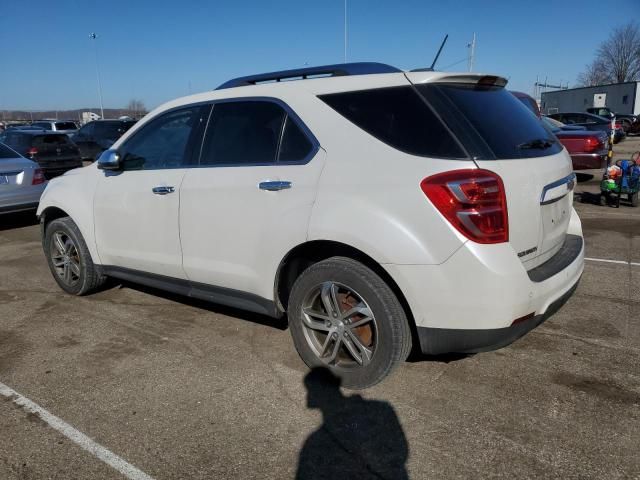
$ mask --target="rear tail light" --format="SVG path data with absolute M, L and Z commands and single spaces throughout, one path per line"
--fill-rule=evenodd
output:
M 37 168 L 34 172 L 32 181 L 32 185 L 36 185 L 44 183 L 46 180 L 42 169 Z
M 29 148 L 26 153 L 32 157 L 38 153 L 38 149 L 34 147 L 30 148 Z
M 483 244 L 490 244 L 507 242 L 509 238 L 508 231 L 508 213 L 504 186 L 501 178 L 496 174 L 490 171 L 479 169 L 465 169 L 452 171 L 434 175 L 424 179 L 420 184 L 421 188 L 427 197 L 440 212 L 458 231 L 471 240 Z
M 601 138 L 595 137 L 588 137 L 585 141 L 585 150 L 586 152 L 590 152 L 598 150 L 604 147 L 604 143 Z
M 617 129 L 621 129 L 622 127 L 621 123 L 617 122 L 614 124 L 614 128 Z

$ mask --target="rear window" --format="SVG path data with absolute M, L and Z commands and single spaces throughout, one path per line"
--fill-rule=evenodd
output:
M 50 130 L 51 128 L 51 123 L 49 122 L 35 122 L 31 124 L 32 127 L 41 128 L 46 130 Z
M 75 130 L 77 129 L 76 125 L 72 122 L 56 122 L 54 127 L 58 130 Z
M 552 134 L 544 127 L 538 118 L 532 115 L 528 108 L 509 92 L 501 87 L 470 84 L 427 84 L 417 86 L 418 90 L 440 115 L 462 142 L 475 159 L 509 159 L 547 156 L 560 152 L 562 147 Z
M 0 143 L 0 159 L 12 159 L 19 158 L 19 154 L 18 154 L 11 149 L 4 145 Z
M 34 137 L 33 146 L 36 147 L 40 147 L 55 146 L 66 145 L 70 143 L 69 138 L 64 134 L 59 135 L 48 135 L 36 136 Z
M 465 154 L 455 140 L 442 123 L 415 91 L 412 86 L 356 91 L 325 95 L 318 97 L 347 119 L 374 137 L 392 147 L 409 154 L 428 157 L 451 158 L 465 158 Z

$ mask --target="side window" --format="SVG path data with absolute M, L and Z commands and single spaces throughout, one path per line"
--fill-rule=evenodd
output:
M 164 114 L 150 122 L 125 143 L 119 152 L 122 156 L 123 168 L 127 170 L 174 168 L 188 165 L 190 161 L 190 154 L 187 150 L 189 139 L 196 123 L 200 120 L 199 113 L 203 107 L 193 106 Z
M 296 123 L 288 115 L 285 120 L 285 124 L 281 143 L 278 156 L 278 162 L 298 162 L 304 160 L 313 148 L 312 143 Z
M 280 106 L 272 102 L 256 101 L 234 101 L 214 104 L 204 141 L 200 165 L 226 165 L 261 164 L 275 163 L 282 128 L 286 113 Z

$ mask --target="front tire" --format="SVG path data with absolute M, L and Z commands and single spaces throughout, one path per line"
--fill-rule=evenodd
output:
M 411 349 L 411 334 L 407 317 L 397 297 L 381 277 L 364 265 L 352 259 L 343 257 L 333 257 L 310 266 L 297 279 L 292 289 L 288 307 L 289 325 L 294 344 L 303 361 L 311 368 L 326 367 L 342 379 L 342 384 L 348 388 L 361 389 L 375 385 L 387 376 L 400 363 L 406 359 Z
M 45 254 L 51 273 L 61 289 L 70 294 L 80 296 L 89 293 L 104 284 L 106 277 L 100 274 L 93 262 L 89 251 L 77 225 L 69 216 L 53 220 L 47 225 L 43 245 Z

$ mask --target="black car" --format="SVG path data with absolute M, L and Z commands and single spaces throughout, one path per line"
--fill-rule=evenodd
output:
M 78 148 L 69 138 L 66 134 L 39 130 L 27 130 L 9 129 L 0 135 L 0 142 L 5 144 L 25 157 L 37 162 L 43 170 L 44 175 L 48 179 L 61 175 L 67 171 L 82 166 L 82 162 Z
M 586 109 L 587 114 L 588 113 L 594 114 L 609 120 L 613 114 L 621 124 L 626 133 L 632 126 L 634 124 L 638 122 L 638 116 L 631 114 L 619 114 L 612 111 L 607 107 L 591 107 Z
M 570 126 L 580 126 L 592 131 L 603 131 L 610 135 L 611 131 L 611 121 L 597 115 L 578 112 L 580 113 L 557 113 L 549 114 L 548 117 L 559 121 Z M 620 125 L 617 122 L 614 134 L 614 143 L 617 143 L 626 137 L 626 135 Z
M 79 147 L 82 158 L 88 160 L 94 160 L 105 150 L 109 149 L 113 144 L 119 138 L 129 129 L 135 124 L 135 120 L 97 120 L 85 124 L 72 138 L 74 142 Z

